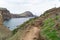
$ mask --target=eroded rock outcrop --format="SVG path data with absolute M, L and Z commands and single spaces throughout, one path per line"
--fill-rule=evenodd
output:
M 4 21 L 7 20 L 11 19 L 11 16 L 9 11 L 5 8 L 0 8 L 0 15 L 1 13 Z

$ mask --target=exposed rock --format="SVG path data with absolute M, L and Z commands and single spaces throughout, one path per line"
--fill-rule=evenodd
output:
M 0 25 L 4 24 L 3 23 L 2 15 L 0 13 Z
M 4 22 L 5 20 L 9 20 L 11 17 L 10 12 L 5 8 L 0 8 L 0 14 L 2 14 Z

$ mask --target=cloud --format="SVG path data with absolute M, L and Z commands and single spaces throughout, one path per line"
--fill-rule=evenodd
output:
M 30 11 L 34 14 L 36 15 L 40 15 L 45 11 L 48 9 L 55 7 L 55 6 L 58 7 L 60 6 L 60 1 L 56 0 L 0 0 L 0 7 L 4 7 L 8 9 L 8 11 L 9 9 L 11 13 L 23 13 L 25 11 Z

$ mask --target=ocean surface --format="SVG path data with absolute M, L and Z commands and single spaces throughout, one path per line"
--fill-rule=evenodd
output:
M 17 26 L 22 24 L 32 18 L 34 17 L 29 17 L 27 18 L 12 18 L 8 21 L 4 21 L 4 25 L 10 29 L 11 30 L 15 30 L 13 29 L 17 28 Z

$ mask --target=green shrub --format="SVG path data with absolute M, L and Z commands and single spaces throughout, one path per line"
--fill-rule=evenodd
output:
M 56 16 L 55 19 L 58 20 L 60 16 Z
M 57 36 L 57 32 L 54 28 L 55 23 L 54 22 L 52 18 L 47 18 L 49 19 L 44 20 L 44 24 L 42 28 L 42 34 L 46 36 L 45 37 L 48 39 L 46 40 L 60 40 L 60 37 Z

